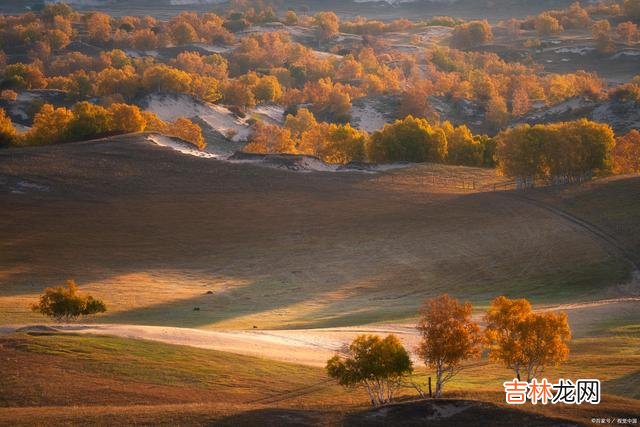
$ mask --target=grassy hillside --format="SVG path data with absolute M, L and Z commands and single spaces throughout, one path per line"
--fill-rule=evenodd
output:
M 381 412 L 368 410 L 366 396 L 360 391 L 347 391 L 327 381 L 322 370 L 217 352 L 143 341 L 105 337 L 41 333 L 35 334 L 22 333 L 0 337 L 0 374 L 5 379 L 0 385 L 0 424 L 27 425 L 39 422 L 44 415 L 51 425 L 76 423 L 91 424 L 196 424 L 251 425 L 257 422 L 278 425 L 369 425 L 397 421 L 420 425 L 428 415 L 434 425 L 453 425 L 475 419 L 481 425 L 513 425 L 515 420 L 533 425 L 557 425 L 558 419 L 588 425 L 592 416 L 605 412 L 610 416 L 630 416 L 639 401 L 614 396 L 610 393 L 627 395 L 637 385 L 637 375 L 632 372 L 638 361 L 638 339 L 629 337 L 604 341 L 607 350 L 596 360 L 590 355 L 594 342 L 582 340 L 572 346 L 576 356 L 561 374 L 571 376 L 583 374 L 588 364 L 601 366 L 588 372 L 603 379 L 603 398 L 600 406 L 588 407 L 526 405 L 518 408 L 508 408 L 503 403 L 504 396 L 495 386 L 510 375 L 506 370 L 482 362 L 471 365 L 449 389 L 445 397 L 459 399 L 401 405 Z M 407 389 L 401 401 L 415 394 Z M 548 378 L 556 378 L 560 371 L 551 371 Z M 455 406 L 461 411 L 447 411 Z
M 485 184 L 501 180 L 488 170 L 420 165 L 379 175 L 359 173 L 300 173 L 184 156 L 143 142 L 140 137 L 120 137 L 108 142 L 91 142 L 30 149 L 13 149 L 0 151 L 1 204 L 0 239 L 3 246 L 0 261 L 0 324 L 41 321 L 27 309 L 43 288 L 74 277 L 83 289 L 105 300 L 110 312 L 99 321 L 199 327 L 286 328 L 352 325 L 412 317 L 423 299 L 446 291 L 483 305 L 498 294 L 529 298 L 538 303 L 561 303 L 624 295 L 627 291 L 614 286 L 628 279 L 630 265 L 605 247 L 600 239 L 558 215 L 523 200 L 501 194 L 476 192 L 431 185 L 434 174 Z M 600 212 L 615 215 L 619 206 L 600 202 L 604 196 L 616 201 L 627 188 L 622 184 L 598 193 L 600 185 L 585 189 L 587 198 L 593 193 Z M 638 223 L 630 219 L 623 234 L 634 242 Z M 627 198 L 628 211 L 638 212 L 640 199 Z

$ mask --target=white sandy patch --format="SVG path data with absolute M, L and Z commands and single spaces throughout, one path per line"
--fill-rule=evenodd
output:
M 369 132 L 373 132 L 383 127 L 388 121 L 382 113 L 377 110 L 369 103 L 366 103 L 362 105 L 353 105 L 350 112 L 351 116 L 356 128 Z
M 590 52 L 595 50 L 595 48 L 586 46 L 584 47 L 565 47 L 553 49 L 554 52 L 560 54 L 575 54 L 579 55 L 584 56 Z
M 636 57 L 640 56 L 640 50 L 624 50 L 614 55 L 611 59 L 619 59 L 623 57 Z
M 213 45 L 201 43 L 194 43 L 193 46 L 200 48 L 208 52 L 221 54 L 229 52 L 233 49 L 232 48 L 225 46 L 217 45 Z
M 202 102 L 185 95 L 175 95 L 153 94 L 146 98 L 146 110 L 154 112 L 161 119 L 167 121 L 173 121 L 180 117 L 185 117 L 189 118 L 198 117 L 204 121 L 215 130 L 229 139 L 236 142 L 243 141 L 247 141 L 251 132 L 251 128 L 247 122 L 247 118 L 240 118 L 236 116 L 229 110 L 223 106 Z
M 257 115 L 269 123 L 282 125 L 284 122 L 284 109 L 282 106 L 273 104 L 263 104 L 251 109 L 249 115 Z
M 204 152 L 199 150 L 190 144 L 183 142 L 177 140 L 164 135 L 155 134 L 147 136 L 147 140 L 152 142 L 157 145 L 164 147 L 168 147 L 173 149 L 181 153 L 198 157 L 218 159 L 220 156 L 214 153 L 207 152 L 205 148 Z

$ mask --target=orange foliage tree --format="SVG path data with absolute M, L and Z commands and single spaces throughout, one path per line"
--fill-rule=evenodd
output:
M 66 137 L 69 124 L 73 119 L 74 115 L 71 111 L 63 107 L 57 108 L 50 104 L 44 104 L 41 108 L 39 112 L 35 115 L 31 129 L 25 134 L 25 143 L 28 145 L 39 145 L 55 143 L 64 141 Z
M 463 49 L 481 45 L 490 41 L 493 39 L 493 35 L 491 27 L 487 20 L 481 21 L 470 21 L 470 22 L 458 25 L 453 30 L 451 44 L 454 47 Z
M 508 368 L 513 370 L 519 380 L 522 373 L 526 374 L 527 382 L 541 373 L 547 366 L 559 364 L 567 359 L 569 352 L 567 343 L 571 338 L 571 332 L 566 313 L 534 313 L 529 302 L 524 299 L 514 300 L 501 296 L 493 300 L 485 316 L 486 324 L 485 335 L 490 347 L 490 359 L 502 363 Z
M 377 162 L 393 161 L 434 162 L 442 162 L 447 156 L 447 143 L 446 136 L 442 130 L 429 124 L 425 119 L 415 118 L 408 115 L 406 118 L 384 126 L 383 129 L 372 134 L 368 142 L 368 155 L 371 160 Z
M 624 135 L 617 138 L 614 153 L 614 163 L 613 172 L 619 174 L 636 173 L 640 173 L 640 131 L 634 129 Z
M 17 133 L 10 118 L 6 114 L 5 110 L 0 108 L 0 147 L 4 145 L 14 145 L 17 139 Z
M 421 341 L 416 351 L 427 366 L 435 370 L 436 376 L 436 385 L 435 398 L 441 398 L 444 384 L 453 378 L 460 370 L 462 361 L 480 356 L 482 338 L 479 325 L 471 320 L 472 308 L 470 303 L 463 303 L 445 294 L 425 302 L 420 312 L 420 318 L 417 328 L 421 335 Z

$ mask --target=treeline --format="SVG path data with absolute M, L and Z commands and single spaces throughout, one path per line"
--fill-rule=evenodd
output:
M 388 162 L 402 161 L 417 162 L 434 162 L 473 166 L 493 166 L 493 156 L 494 144 L 490 137 L 473 135 L 466 126 L 454 126 L 448 122 L 441 124 L 431 124 L 427 120 L 410 116 L 387 125 L 382 129 L 370 135 L 349 125 L 333 124 L 317 121 L 312 112 L 306 109 L 300 109 L 297 113 L 288 115 L 283 126 L 264 124 L 259 123 L 245 150 L 258 153 L 283 153 L 300 154 L 316 156 L 329 163 L 347 163 L 353 161 Z
M 288 115 L 283 126 L 258 123 L 250 140 L 244 149 L 249 152 L 262 153 L 290 153 L 316 156 L 328 163 L 347 163 L 353 161 L 366 161 L 378 163 L 403 161 L 414 162 L 429 162 L 481 167 L 497 167 L 504 175 L 521 180 L 524 186 L 532 185 L 535 179 L 551 180 L 562 183 L 584 180 L 595 174 L 622 173 L 640 173 L 640 132 L 634 131 L 616 137 L 609 125 L 582 119 L 577 121 L 535 125 L 522 125 L 507 129 L 492 138 L 485 135 L 474 135 L 465 125 L 455 126 L 448 122 L 440 123 L 410 116 L 398 120 L 369 135 L 348 125 L 318 122 L 313 113 L 306 109 L 300 109 L 297 113 Z
M 607 125 L 582 119 L 577 121 L 557 123 L 548 125 L 521 125 L 501 132 L 496 138 L 497 143 L 496 156 L 499 167 L 506 175 L 523 179 L 531 183 L 535 178 L 551 179 L 558 181 L 571 181 L 582 178 L 594 172 L 608 172 L 612 170 L 615 139 L 612 129 Z
M 194 145 L 199 149 L 204 149 L 206 145 L 203 137 L 201 128 L 188 119 L 179 118 L 174 122 L 166 122 L 160 119 L 153 113 L 140 110 L 137 106 L 115 103 L 106 108 L 87 102 L 81 102 L 76 104 L 70 109 L 62 107 L 57 108 L 50 104 L 44 104 L 34 118 L 32 126 L 26 133 L 18 133 L 4 110 L 0 108 L 0 145 L 19 146 L 45 145 L 65 142 L 85 140 L 96 137 L 145 131 L 156 132 L 178 137 Z
M 513 371 L 515 378 L 529 382 L 540 374 L 548 366 L 558 365 L 568 358 L 571 333 L 566 313 L 535 313 L 527 299 L 512 300 L 502 296 L 493 300 L 483 319 L 486 326 L 483 334 L 479 324 L 472 319 L 472 304 L 463 303 L 445 294 L 423 302 L 417 327 L 421 338 L 415 351 L 427 368 L 435 374 L 435 398 L 442 397 L 444 385 L 461 372 L 465 361 L 479 358 L 486 347 L 489 351 L 488 358 Z M 337 355 L 328 361 L 326 367 L 328 375 L 346 387 L 363 387 L 367 392 L 374 407 L 391 402 L 400 388 L 416 388 L 422 398 L 426 396 L 419 383 L 412 380 L 413 366 L 409 353 L 396 336 L 390 335 L 383 339 L 373 335 L 361 335 L 351 343 L 346 356 Z

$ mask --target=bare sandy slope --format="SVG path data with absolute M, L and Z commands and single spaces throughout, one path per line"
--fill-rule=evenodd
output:
M 412 353 L 413 358 L 417 361 L 414 351 L 419 340 L 418 334 L 413 324 L 383 324 L 348 327 L 286 330 L 202 330 L 190 328 L 117 324 L 63 325 L 55 328 L 65 331 L 86 334 L 108 335 L 127 338 L 144 339 L 172 344 L 184 345 L 270 359 L 277 361 L 320 367 L 337 352 L 343 352 L 355 337 L 362 334 L 374 334 L 378 335 L 395 334 Z M 568 312 L 575 336 L 583 336 L 598 331 L 597 326 L 617 315 L 631 315 L 640 312 L 640 297 L 611 299 L 575 304 L 541 307 L 539 311 L 562 310 Z M 0 333 L 13 332 L 17 329 L 28 330 L 32 327 L 18 326 L 0 327 Z M 481 315 L 476 315 L 477 320 L 481 320 Z

